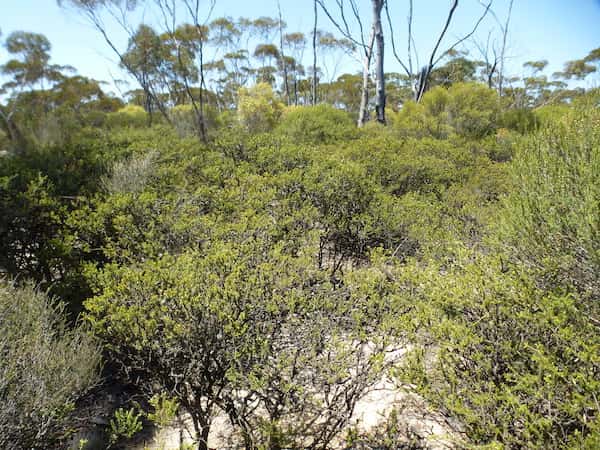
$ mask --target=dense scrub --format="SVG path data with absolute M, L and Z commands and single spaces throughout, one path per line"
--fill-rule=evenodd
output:
M 114 379 L 134 386 L 146 398 L 168 397 L 192 417 L 202 449 L 216 411 L 223 411 L 234 425 L 245 448 L 328 448 L 351 414 L 357 400 L 384 370 L 411 386 L 437 409 L 459 423 L 469 445 L 499 448 L 596 448 L 600 431 L 597 394 L 600 389 L 598 320 L 600 142 L 598 106 L 575 105 L 558 116 L 537 116 L 529 110 L 503 110 L 495 92 L 478 84 L 460 84 L 432 89 L 419 104 L 407 102 L 386 127 L 372 124 L 357 130 L 348 114 L 327 106 L 285 108 L 265 85 L 240 92 L 240 110 L 216 117 L 210 144 L 200 144 L 193 134 L 159 123 L 148 127 L 144 111 L 130 107 L 106 113 L 101 126 L 82 127 L 63 145 L 51 145 L 0 159 L 1 267 L 13 276 L 31 277 L 69 302 L 73 320 L 78 312 L 102 344 Z M 405 364 L 389 367 L 383 356 L 389 346 L 410 344 L 414 348 Z M 377 433 L 391 448 L 398 445 L 393 424 Z

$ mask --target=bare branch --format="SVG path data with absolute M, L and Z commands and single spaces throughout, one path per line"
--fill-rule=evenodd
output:
M 409 13 L 407 23 L 408 21 L 408 30 L 407 47 L 407 51 L 409 72 L 410 72 L 409 76 L 411 76 L 413 72 L 412 55 L 412 51 L 411 44 L 414 43 L 412 30 L 413 14 L 413 0 L 409 0 Z M 387 11 L 387 2 L 386 4 L 386 13 Z M 416 52 L 416 46 L 414 46 L 415 50 Z M 392 35 L 393 37 L 393 32 Z
M 322 11 L 324 12 L 331 22 L 342 35 L 351 42 L 361 48 L 366 49 L 367 46 L 364 45 L 364 42 L 357 41 L 351 34 L 347 23 L 343 24 L 346 26 L 342 27 L 331 14 L 324 4 L 323 0 L 316 0 L 317 4 L 321 7 Z
M 390 40 L 392 47 L 392 52 L 395 58 L 405 71 L 409 77 L 412 77 L 412 70 L 409 66 L 407 67 L 398 54 L 396 48 L 394 36 L 394 32 L 390 14 L 388 6 L 388 2 L 386 0 L 385 5 L 386 16 L 390 30 Z M 409 32 L 409 62 L 410 60 L 410 30 Z M 412 16 L 412 0 L 411 2 L 411 18 Z
M 493 1 L 494 0 L 490 0 L 487 4 L 482 14 L 478 19 L 471 31 L 458 40 L 452 45 L 439 57 L 434 61 L 433 60 L 438 48 L 446 33 L 452 19 L 455 10 L 458 5 L 458 0 L 455 0 L 453 6 L 450 11 L 446 24 L 431 55 L 430 61 L 430 65 L 432 68 L 451 51 L 459 45 L 467 40 L 472 37 L 478 28 L 481 23 L 487 15 L 491 8 Z
M 509 7 L 505 24 L 502 29 L 503 37 L 500 58 L 499 77 L 498 92 L 501 97 L 503 90 L 504 66 L 506 56 L 506 50 L 508 30 L 511 17 L 512 13 L 513 4 L 513 0 L 510 0 Z

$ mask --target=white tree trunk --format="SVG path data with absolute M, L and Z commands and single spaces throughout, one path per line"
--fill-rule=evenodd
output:
M 358 124 L 359 127 L 363 126 L 368 120 L 368 104 L 369 98 L 368 87 L 370 68 L 375 38 L 375 29 L 373 26 L 368 46 L 364 50 L 365 52 L 363 60 L 363 73 L 361 93 L 361 99 L 359 111 Z
M 376 46 L 375 64 L 376 76 L 376 101 L 375 103 L 376 119 L 379 123 L 385 124 L 385 110 L 386 102 L 384 68 L 384 41 L 383 30 L 381 22 L 381 14 L 383 6 L 385 0 L 372 0 L 373 4 L 373 29 Z

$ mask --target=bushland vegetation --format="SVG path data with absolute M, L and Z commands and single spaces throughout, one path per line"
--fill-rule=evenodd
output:
M 8 35 L 6 45 L 13 58 L 0 67 L 7 81 L 0 102 L 0 267 L 4 273 L 0 291 L 0 445 L 4 448 L 62 448 L 74 432 L 90 424 L 88 400 L 117 384 L 127 393 L 105 422 L 111 448 L 127 447 L 130 438 L 153 421 L 158 427 L 183 414 L 191 418 L 197 448 L 204 450 L 217 413 L 228 417 L 240 448 L 399 448 L 426 444 L 400 439 L 400 413 L 391 414 L 385 426 L 368 436 L 347 432 L 348 422 L 360 397 L 385 373 L 457 425 L 463 437 L 453 445 L 471 448 L 598 448 L 600 444 L 600 278 L 600 95 L 597 89 L 574 89 L 541 76 L 544 64 L 530 64 L 537 76 L 503 81 L 476 71 L 481 63 L 451 52 L 446 64 L 432 70 L 428 88 L 416 102 L 409 88 L 390 73 L 387 92 L 398 101 L 388 111 L 385 125 L 372 120 L 357 128 L 357 75 L 347 74 L 319 86 L 320 100 L 310 105 L 310 85 L 287 59 L 287 92 L 275 67 L 269 72 L 268 60 L 285 61 L 271 48 L 254 54 L 263 64 L 245 72 L 233 65 L 249 55 L 227 55 L 222 90 L 205 89 L 199 123 L 195 100 L 156 89 L 165 72 L 180 89 L 192 76 L 165 54 L 160 67 L 143 66 L 155 83 L 123 100 L 105 92 L 101 84 L 50 64 L 48 40 L 32 32 Z M 171 45 L 175 36 L 140 29 L 122 62 L 135 69 L 137 44 Z M 595 70 L 598 52 L 566 65 L 562 78 L 584 77 Z M 390 363 L 385 354 L 397 346 L 407 350 L 403 359 Z M 234 24 L 223 20 L 212 27 L 236 36 Z M 245 85 L 236 77 L 244 72 L 255 79 Z M 285 35 L 290 46 L 301 38 Z

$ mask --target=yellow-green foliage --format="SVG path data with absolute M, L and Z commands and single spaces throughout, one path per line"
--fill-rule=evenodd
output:
M 515 249 L 516 256 L 527 264 L 540 270 L 550 285 L 566 283 L 587 296 L 598 299 L 600 286 L 600 114 L 596 108 L 571 109 L 558 119 L 553 120 L 532 136 L 524 139 L 517 146 L 517 151 L 511 170 L 517 190 L 511 193 L 507 200 L 503 235 L 507 245 Z
M 115 112 L 107 113 L 106 122 L 109 127 L 142 127 L 148 124 L 148 113 L 141 106 L 129 104 Z
M 500 109 L 500 100 L 495 91 L 477 83 L 456 83 L 447 88 L 440 86 L 435 87 L 426 93 L 419 104 L 409 101 L 404 104 L 402 109 L 397 113 L 390 115 L 392 125 L 401 135 L 405 135 L 418 137 L 431 136 L 438 138 L 446 138 L 452 133 L 469 138 L 480 138 L 493 133 L 497 126 Z
M 346 140 L 355 134 L 355 129 L 354 122 L 348 113 L 336 109 L 329 105 L 323 104 L 315 106 L 308 106 L 292 107 L 285 112 L 279 125 L 276 132 L 289 138 L 291 142 L 300 143 L 322 144 L 333 143 Z
M 277 99 L 270 85 L 266 83 L 260 83 L 250 88 L 241 88 L 238 93 L 238 118 L 241 124 L 248 130 L 252 132 L 265 132 L 274 128 L 278 121 L 283 111 L 283 103 Z
M 334 383 L 362 370 L 366 380 L 382 374 L 381 352 L 361 365 L 357 342 L 410 343 L 416 353 L 401 375 L 437 408 L 464 427 L 467 444 L 509 448 L 593 447 L 599 420 L 594 394 L 598 389 L 598 160 L 598 110 L 569 107 L 542 130 L 530 110 L 502 111 L 496 93 L 479 84 L 461 84 L 430 90 L 419 104 L 408 102 L 399 113 L 390 114 L 390 127 L 372 123 L 357 131 L 348 115 L 329 106 L 283 108 L 270 86 L 264 84 L 241 91 L 238 109 L 218 115 L 223 126 L 209 134 L 209 144 L 200 144 L 196 136 L 183 138 L 192 117 L 189 105 L 171 110 L 180 131 L 164 125 L 84 129 L 75 145 L 0 159 L 0 201 L 2 240 L 1 265 L 12 273 L 47 278 L 72 296 L 76 287 L 88 298 L 86 316 L 121 377 L 147 391 L 163 393 L 152 401 L 153 418 L 164 424 L 176 409 L 174 398 L 198 423 L 213 417 L 205 402 L 190 404 L 192 398 L 208 398 L 225 408 L 249 447 L 298 448 L 317 435 L 316 423 L 333 433 L 363 387 Z M 319 394 L 342 388 L 328 405 Z M 329 448 L 322 439 L 313 447 Z
M 404 301 L 414 309 L 410 320 L 397 322 L 403 330 L 412 330 L 417 345 L 408 365 L 401 372 L 404 380 L 415 384 L 419 392 L 448 414 L 459 419 L 473 443 L 501 448 L 596 448 L 600 432 L 597 396 L 600 386 L 598 375 L 600 347 L 598 295 L 599 285 L 598 220 L 600 158 L 599 116 L 597 109 L 571 109 L 560 120 L 517 142 L 517 152 L 509 170 L 511 177 L 505 188 L 508 193 L 500 210 L 488 218 L 493 234 L 485 253 L 457 246 L 452 259 L 438 257 L 391 268 L 389 260 L 385 262 L 398 283 L 398 293 L 405 292 Z M 446 206 L 464 200 L 464 186 L 449 193 Z M 476 175 L 480 189 L 484 189 L 494 172 Z
M 500 101 L 495 90 L 490 89 L 481 84 L 473 83 L 455 83 L 448 90 L 449 99 L 446 108 L 446 112 L 448 115 L 448 123 L 453 127 L 457 134 L 468 137 L 475 138 L 482 137 L 491 133 L 495 130 L 500 108 Z
M 412 328 L 418 345 L 401 373 L 404 380 L 416 384 L 418 391 L 444 412 L 459 419 L 474 445 L 495 445 L 499 448 L 592 448 L 600 431 L 596 398 L 600 381 L 595 375 L 599 364 L 600 340 L 597 329 L 576 297 L 563 293 L 545 292 L 537 287 L 534 279 L 520 268 L 507 269 L 501 256 L 484 256 L 464 251 L 451 262 L 399 267 L 393 272 L 409 306 L 414 307 L 410 323 L 402 322 L 405 329 Z
M 379 350 L 374 347 L 366 360 L 357 339 L 366 332 L 360 325 L 366 318 L 355 310 L 359 300 L 373 315 L 367 323 L 373 327 L 382 315 L 379 301 L 358 293 L 351 302 L 327 282 L 325 274 L 309 264 L 307 257 L 296 257 L 285 254 L 279 245 L 271 245 L 260 237 L 255 228 L 250 236 L 226 243 L 222 238 L 204 250 L 187 252 L 177 256 L 168 255 L 128 267 L 107 266 L 97 278 L 102 288 L 101 294 L 87 302 L 87 318 L 114 360 L 126 365 L 135 364 L 134 379 L 145 388 L 161 389 L 176 397 L 198 426 L 208 433 L 207 423 L 214 412 L 211 407 L 188 401 L 201 395 L 211 404 L 225 405 L 232 420 L 243 416 L 244 422 L 233 423 L 260 445 L 279 440 L 288 447 L 296 448 L 307 437 L 325 447 L 339 426 L 339 414 L 346 414 L 366 385 L 348 380 L 350 373 L 360 373 L 359 380 L 373 380 Z M 265 409 L 245 408 L 244 404 L 251 401 L 266 405 Z M 373 332 L 368 338 L 375 344 L 379 340 Z M 337 379 L 346 379 L 344 385 L 330 382 Z M 324 388 L 330 390 L 323 401 Z
M 569 113 L 570 107 L 567 105 L 548 105 L 540 107 L 534 110 L 534 113 L 539 122 L 544 126 L 546 126 L 550 124 L 560 120 L 563 116 Z

